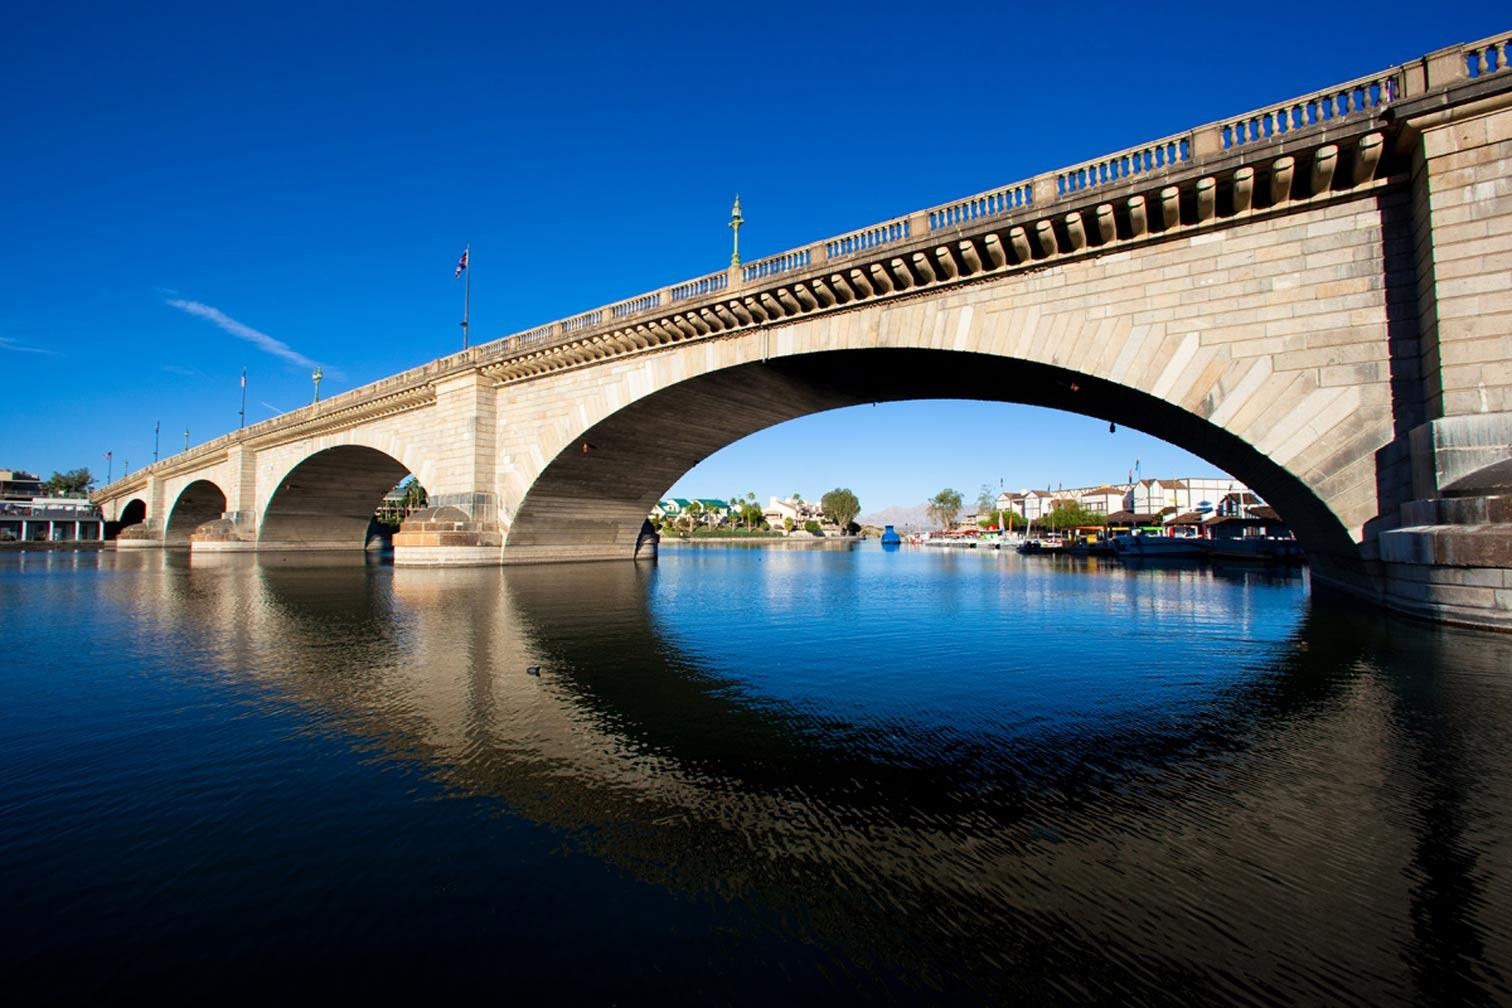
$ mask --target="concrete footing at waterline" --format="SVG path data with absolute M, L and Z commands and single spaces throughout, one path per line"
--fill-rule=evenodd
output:
M 0 542 L 0 551 L 23 552 L 90 552 L 110 548 L 112 544 L 107 541 L 95 539 L 93 540 L 20 540 Z

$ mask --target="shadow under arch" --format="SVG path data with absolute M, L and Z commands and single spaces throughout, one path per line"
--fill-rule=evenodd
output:
M 202 524 L 219 519 L 226 510 L 227 499 L 223 490 L 213 482 L 201 479 L 193 482 L 186 486 L 170 509 L 164 529 L 164 543 L 171 545 L 187 545 L 193 532 Z
M 117 520 L 105 522 L 105 540 L 114 540 L 122 530 L 133 525 L 140 524 L 146 520 L 146 502 L 138 498 L 133 498 L 127 502 L 121 510 Z
M 1309 557 L 1352 571 L 1361 557 L 1351 532 L 1310 486 L 1244 440 L 1199 415 L 1137 389 L 1068 369 L 1021 359 L 963 351 L 877 348 L 815 352 L 734 366 L 690 378 L 638 399 L 592 426 L 555 456 L 533 483 L 514 516 L 505 546 L 516 549 L 581 547 L 586 541 L 607 547 L 605 554 L 632 553 L 647 513 L 669 486 L 707 456 L 755 432 L 812 413 L 861 404 L 926 399 L 965 399 L 1021 403 L 1072 412 L 1129 426 L 1192 452 L 1248 484 L 1284 515 Z
M 270 497 L 259 523 L 259 547 L 273 550 L 284 544 L 301 549 L 364 549 L 370 536 L 375 511 L 385 494 L 394 488 L 410 471 L 390 454 L 362 445 L 342 445 L 318 451 L 296 464 L 284 477 Z

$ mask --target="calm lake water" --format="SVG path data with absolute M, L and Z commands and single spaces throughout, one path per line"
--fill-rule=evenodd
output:
M 57 999 L 116 998 L 133 989 L 234 998 L 266 993 L 547 995 L 563 1003 L 1001 1002 L 1043 1004 L 1490 1004 L 1512 1000 L 1512 638 L 1425 626 L 1311 599 L 1303 574 L 1239 569 L 1127 569 L 1113 563 L 932 550 L 729 548 L 666 548 L 659 563 L 433 571 L 398 570 L 373 558 L 191 557 L 184 553 L 0 554 L 0 887 L 6 987 Z

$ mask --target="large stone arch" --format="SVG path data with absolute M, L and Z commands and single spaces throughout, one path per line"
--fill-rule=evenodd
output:
M 969 399 L 1023 403 L 1078 413 L 1138 429 L 1190 451 L 1248 483 L 1286 515 L 1306 548 L 1315 556 L 1349 561 L 1356 553 L 1354 541 L 1340 518 L 1303 480 L 1241 438 L 1205 418 L 1148 393 L 1078 371 L 1012 357 L 947 349 L 827 350 L 716 369 L 651 393 L 602 418 L 556 454 L 537 477 L 514 517 L 506 543 L 506 558 L 528 559 L 530 553 L 632 554 L 646 514 L 666 489 L 695 464 L 724 447 L 765 428 L 820 411 L 863 404 L 918 399 Z
M 955 287 L 923 285 L 880 298 L 794 312 L 714 338 L 663 340 L 614 360 L 568 360 L 554 373 L 522 372 L 521 406 L 508 409 L 512 383 L 500 389 L 500 484 L 507 522 L 505 561 L 632 556 L 646 508 L 688 468 L 738 438 L 794 417 L 846 405 L 914 398 L 977 398 L 1050 406 L 1128 425 L 1185 448 L 1256 487 L 1291 521 L 1320 568 L 1330 565 L 1353 576 L 1375 547 L 1369 524 L 1395 512 L 1409 486 L 1403 439 L 1421 413 L 1414 326 L 1416 276 L 1402 220 L 1409 203 L 1403 194 L 1378 189 L 1334 196 L 1240 231 L 1206 234 L 1177 227 L 1133 252 L 1067 258 Z
M 170 508 L 164 527 L 164 545 L 188 545 L 192 534 L 196 528 L 205 523 L 219 519 L 227 509 L 227 497 L 223 489 L 211 480 L 197 479 L 187 485 L 180 493 Z
M 258 523 L 258 548 L 339 549 L 364 549 L 374 513 L 381 498 L 411 471 L 404 463 L 379 449 L 357 444 L 340 444 L 315 451 L 296 462 L 277 484 L 269 496 Z

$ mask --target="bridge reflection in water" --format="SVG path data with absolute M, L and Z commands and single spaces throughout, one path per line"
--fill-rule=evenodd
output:
M 1505 727 L 1512 716 L 1512 641 L 1308 606 L 1295 580 L 1254 571 L 1131 570 L 990 556 L 707 549 L 650 565 L 604 564 L 507 569 L 394 569 L 360 557 L 149 553 L 40 559 L 42 565 L 76 565 L 104 615 L 83 633 L 119 633 L 127 663 L 263 719 L 278 711 L 295 725 L 284 744 L 324 753 L 292 764 L 317 782 L 264 773 L 266 737 L 248 748 L 249 779 L 303 795 L 264 794 L 234 816 L 275 816 L 280 800 L 321 810 L 295 828 L 254 821 L 199 863 L 212 888 L 256 884 L 241 909 L 267 930 L 231 946 L 276 962 L 305 934 L 343 932 L 351 945 L 321 953 L 346 966 L 397 953 L 449 963 L 451 981 L 551 974 L 563 994 L 666 987 L 749 996 L 828 990 L 867 999 L 894 994 L 1027 995 L 1049 1003 L 1185 991 L 1196 1000 L 1403 1002 L 1506 995 L 1496 964 L 1512 961 L 1512 790 Z M 621 880 L 597 920 L 558 920 L 520 893 L 548 888 L 575 910 L 605 865 Z M 364 877 L 343 860 L 372 846 L 392 848 L 391 875 Z M 585 976 L 561 960 L 621 943 L 623 958 Z M 403 782 L 375 811 L 368 763 Z M 516 835 L 544 827 L 553 853 L 532 861 Z M 436 831 L 483 831 L 467 862 Z M 203 766 L 187 787 L 231 786 L 231 769 Z M 490 945 L 490 956 L 459 968 L 452 955 Z

